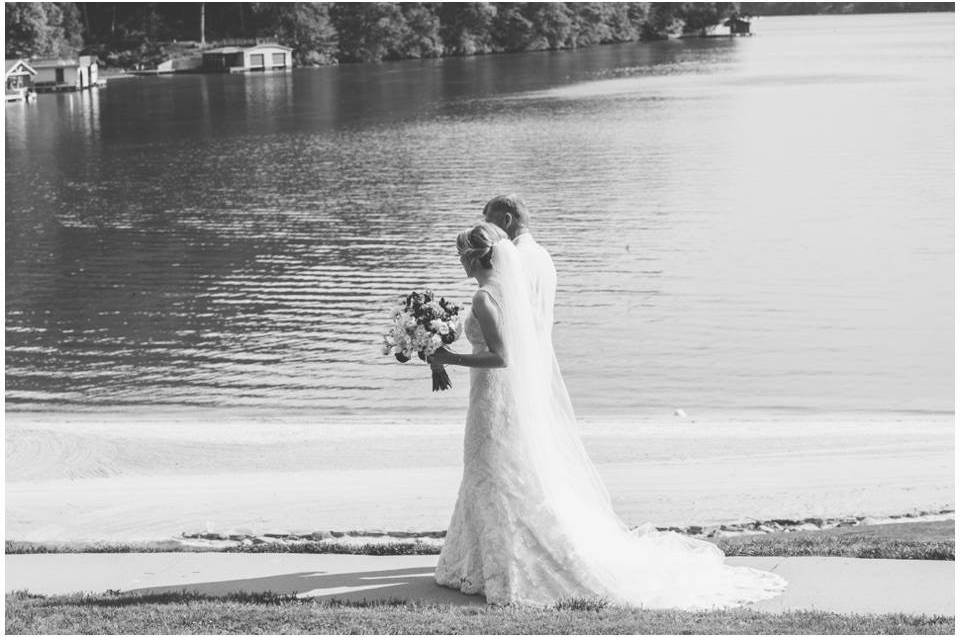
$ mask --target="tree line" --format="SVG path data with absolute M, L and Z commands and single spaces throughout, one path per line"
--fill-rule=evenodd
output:
M 96 53 L 107 62 L 116 64 L 171 55 L 173 43 L 186 41 L 206 43 L 245 38 L 269 38 L 291 47 L 297 65 L 360 62 L 540 50 L 572 49 L 597 45 L 664 38 L 671 34 L 702 32 L 738 12 L 765 15 L 789 13 L 858 12 L 864 3 L 734 3 L 720 2 L 652 3 L 561 2 L 543 3 L 317 3 L 229 2 L 203 3 L 127 2 L 39 3 L 6 2 L 5 7 L 6 29 L 6 57 L 40 57 L 73 55 L 85 49 Z M 888 10 L 953 10 L 953 3 L 880 3 Z

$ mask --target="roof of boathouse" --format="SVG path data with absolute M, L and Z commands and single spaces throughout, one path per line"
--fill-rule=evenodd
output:
M 202 51 L 203 55 L 213 54 L 217 54 L 221 55 L 226 54 L 230 54 L 243 52 L 245 49 L 241 47 L 223 47 L 219 48 Z
M 5 76 L 10 76 L 12 73 L 17 72 L 22 69 L 22 71 L 35 75 L 37 73 L 35 69 L 23 59 L 5 59 Z
M 47 59 L 41 59 L 35 60 L 31 63 L 34 68 L 60 67 L 75 66 L 79 64 L 78 60 L 73 58 L 49 58 Z
M 69 58 L 45 58 L 33 60 L 29 63 L 35 68 L 70 67 L 93 63 L 97 61 L 97 57 L 92 55 L 80 55 L 79 57 Z
M 287 46 L 276 43 L 260 43 L 253 46 L 245 48 L 249 51 L 251 50 L 262 49 L 282 49 L 288 51 L 293 51 L 292 47 Z
M 243 47 L 237 46 L 228 46 L 202 51 L 204 55 L 210 54 L 219 55 L 223 55 L 254 51 L 261 49 L 281 49 L 287 51 L 292 51 L 291 47 L 274 43 L 261 43 Z

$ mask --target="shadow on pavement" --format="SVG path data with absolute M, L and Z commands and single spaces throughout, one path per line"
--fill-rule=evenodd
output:
M 391 600 L 422 601 L 459 605 L 485 605 L 485 598 L 479 595 L 468 595 L 436 584 L 434 580 L 434 566 L 424 566 L 399 569 L 345 573 L 334 573 L 315 571 L 294 573 L 233 580 L 166 585 L 126 591 L 124 595 L 150 595 L 185 592 L 213 596 L 221 596 L 240 593 L 270 593 L 315 598 L 323 600 L 345 600 L 358 602 L 387 601 Z

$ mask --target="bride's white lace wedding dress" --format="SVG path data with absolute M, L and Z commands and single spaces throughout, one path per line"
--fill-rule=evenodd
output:
M 630 531 L 614 512 L 607 493 L 578 436 L 575 420 L 549 338 L 536 333 L 518 252 L 508 240 L 494 246 L 492 278 L 477 294 L 489 296 L 500 312 L 499 325 L 508 366 L 500 369 L 472 368 L 465 438 L 463 479 L 435 576 L 438 583 L 472 594 L 484 594 L 489 604 L 552 604 L 568 598 L 602 598 L 615 603 L 655 608 L 707 608 L 740 604 L 775 596 L 785 587 L 785 580 L 771 573 L 725 565 L 722 551 L 708 542 L 646 527 L 642 533 Z M 478 320 L 470 313 L 464 330 L 476 353 L 487 349 Z

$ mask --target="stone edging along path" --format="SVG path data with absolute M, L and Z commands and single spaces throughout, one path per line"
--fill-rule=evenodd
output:
M 363 529 L 359 530 L 326 530 L 258 533 L 248 530 L 238 530 L 224 533 L 214 532 L 186 532 L 166 540 L 127 543 L 93 542 L 61 543 L 6 541 L 6 553 L 107 552 L 148 551 L 245 551 L 276 550 L 278 545 L 292 549 L 305 546 L 316 547 L 317 551 L 387 555 L 394 553 L 427 555 L 439 553 L 447 531 L 427 531 Z M 764 535 L 783 532 L 816 531 L 883 524 L 906 524 L 954 519 L 954 509 L 945 509 L 935 512 L 927 511 L 884 517 L 854 516 L 838 518 L 822 518 L 758 520 L 705 526 L 700 525 L 656 527 L 658 531 L 672 531 L 687 535 L 709 538 L 726 538 Z M 633 527 L 639 531 L 645 527 Z

